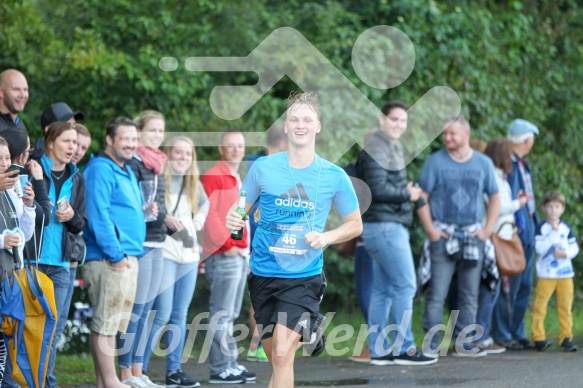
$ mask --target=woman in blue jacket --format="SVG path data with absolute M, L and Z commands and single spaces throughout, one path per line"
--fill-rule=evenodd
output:
M 62 312 L 67 311 L 69 306 L 65 306 L 70 280 L 69 271 L 71 256 L 68 233 L 80 233 L 86 225 L 85 202 L 85 190 L 83 177 L 71 161 L 77 146 L 77 132 L 74 124 L 63 122 L 58 122 L 51 125 L 45 133 L 45 153 L 40 160 L 44 175 L 44 179 L 52 206 L 52 211 L 49 224 L 41 231 L 41 227 L 37 225 L 37 234 L 43 233 L 39 270 L 43 272 L 53 281 L 58 318 L 60 319 Z M 57 341 L 53 341 L 47 373 L 46 387 L 56 387 L 56 378 L 53 372 Z M 53 338 L 59 338 L 61 332 L 56 332 Z

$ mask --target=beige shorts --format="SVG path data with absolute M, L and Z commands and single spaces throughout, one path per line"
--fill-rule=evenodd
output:
M 107 260 L 94 260 L 86 262 L 83 267 L 83 275 L 84 285 L 87 289 L 90 302 L 93 309 L 93 315 L 90 326 L 91 330 L 105 336 L 112 336 L 118 333 L 125 333 L 130 319 L 136 294 L 138 270 L 138 259 L 134 256 L 128 256 L 130 267 L 119 269 L 112 267 L 111 262 Z

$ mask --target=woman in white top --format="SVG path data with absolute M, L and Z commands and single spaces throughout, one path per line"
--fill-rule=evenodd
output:
M 512 238 L 513 228 L 507 224 L 501 231 L 500 228 L 506 221 L 514 225 L 514 213 L 519 209 L 525 206 L 528 197 L 523 193 L 519 191 L 517 199 L 513 199 L 510 186 L 506 179 L 506 174 L 512 173 L 512 160 L 511 160 L 513 149 L 512 143 L 508 139 L 502 138 L 494 138 L 488 144 L 484 152 L 493 161 L 500 199 L 500 210 L 499 217 L 494 228 L 494 232 L 500 232 L 500 236 L 508 239 Z M 484 331 L 481 341 L 478 341 L 478 346 L 482 348 L 488 353 L 500 353 L 505 351 L 504 347 L 496 345 L 489 338 L 491 327 L 493 309 L 499 296 L 500 286 L 500 279 L 493 293 L 483 281 L 480 286 L 480 290 L 478 302 L 477 323 L 483 327 Z
M 173 329 L 167 331 L 166 340 L 168 349 L 166 387 L 196 387 L 200 385 L 180 370 L 180 363 L 186 336 L 186 321 L 188 309 L 192 299 L 196 282 L 200 253 L 195 231 L 202 230 L 208 211 L 209 205 L 208 198 L 199 179 L 194 143 L 188 137 L 176 136 L 166 143 L 168 159 L 165 170 L 166 178 L 165 202 L 167 211 L 167 223 L 170 230 L 177 231 L 166 237 L 163 248 L 164 264 L 161 284 L 158 295 L 154 303 L 153 310 L 156 314 L 151 329 L 142 370 L 146 371 L 152 350 L 158 342 L 166 324 L 173 325 Z M 180 333 L 180 341 L 173 338 L 177 328 Z

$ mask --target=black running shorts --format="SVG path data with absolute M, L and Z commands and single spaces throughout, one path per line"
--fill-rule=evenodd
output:
M 272 337 L 275 324 L 281 324 L 301 334 L 306 330 L 310 332 L 318 316 L 319 306 L 326 288 L 326 279 L 323 271 L 321 274 L 309 277 L 299 278 L 284 278 L 262 277 L 250 273 L 248 277 L 248 283 L 251 301 L 255 311 L 254 316 L 256 320 L 258 332 L 262 339 Z M 310 340 L 302 338 L 301 342 Z

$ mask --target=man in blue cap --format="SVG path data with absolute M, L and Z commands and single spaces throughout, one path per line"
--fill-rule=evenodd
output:
M 539 135 L 539 129 L 532 123 L 523 119 L 515 119 L 509 124 L 507 137 L 513 144 L 512 167 L 512 173 L 507 175 L 507 179 L 511 187 L 513 199 L 520 195 L 527 195 L 527 205 L 515 212 L 515 220 L 523 246 L 526 260 L 526 269 L 520 274 L 509 278 L 509 288 L 510 308 L 507 298 L 500 297 L 494 309 L 493 322 L 493 332 L 494 340 L 499 344 L 513 350 L 534 349 L 533 344 L 527 339 L 524 326 L 524 320 L 532 285 L 532 274 L 534 259 L 534 244 L 535 228 L 539 221 L 536 210 L 533 179 L 531 171 L 527 163 L 524 159 L 530 152 L 534 143 L 535 135 Z

